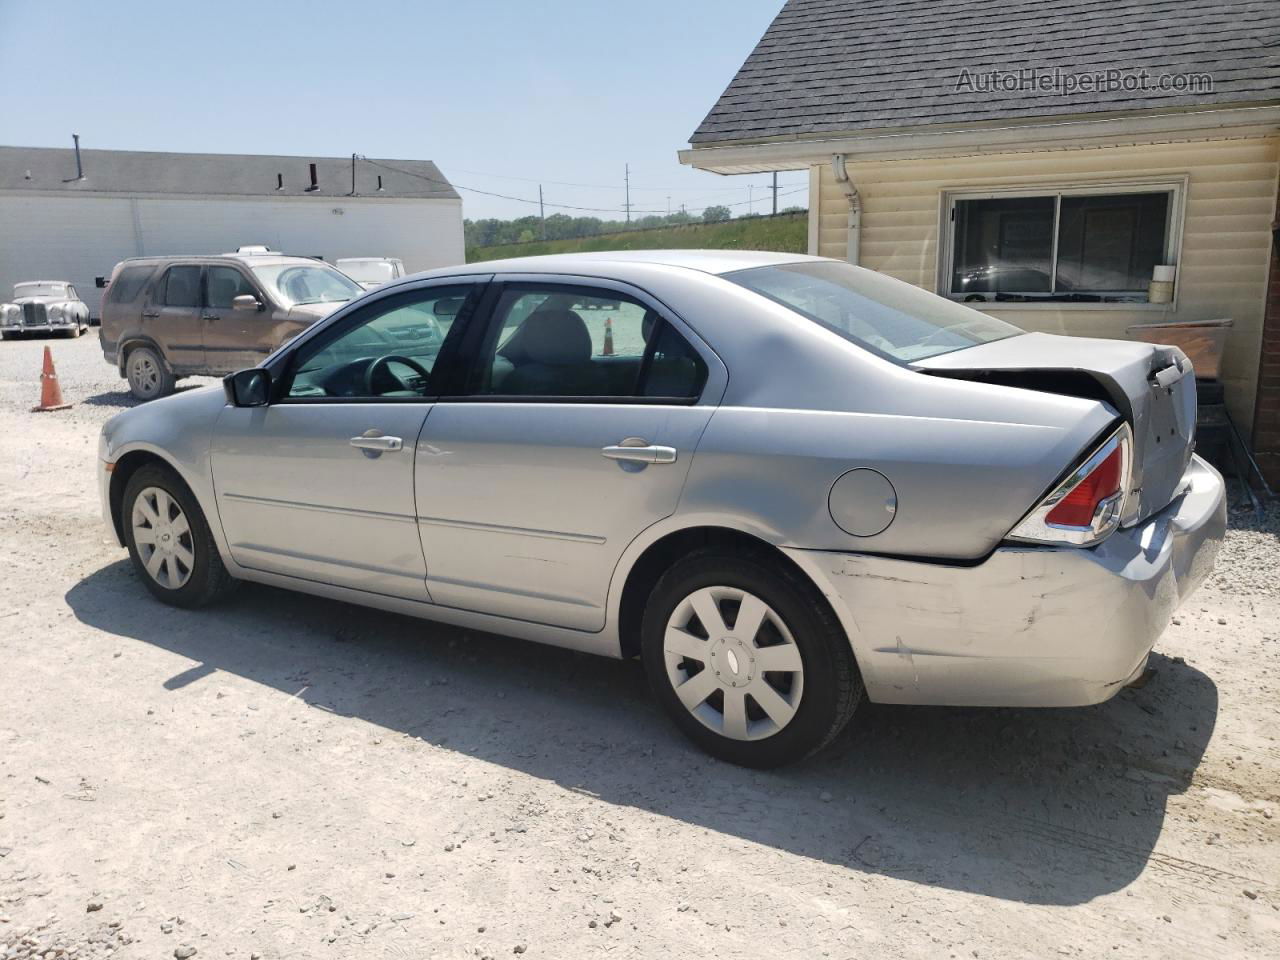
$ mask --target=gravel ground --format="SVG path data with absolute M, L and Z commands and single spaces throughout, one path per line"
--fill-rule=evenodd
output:
M 132 401 L 90 338 L 52 342 L 69 411 L 34 415 L 42 342 L 0 343 L 0 519 L 4 564 L 0 590 L 0 959 L 38 957 L 553 957 L 804 958 L 1255 957 L 1280 955 L 1280 753 L 1275 708 L 1280 687 L 1280 607 L 1275 510 L 1264 524 L 1238 513 L 1215 580 L 1188 602 L 1156 647 L 1154 680 L 1093 709 L 1029 711 L 865 707 L 838 748 L 793 769 L 761 774 L 709 761 L 675 734 L 647 695 L 638 667 L 249 585 L 219 609 L 185 613 L 152 602 L 101 525 L 93 476 L 98 424 Z

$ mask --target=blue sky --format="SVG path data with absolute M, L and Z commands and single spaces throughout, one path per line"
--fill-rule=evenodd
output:
M 539 180 L 550 203 L 621 210 L 624 162 L 632 166 L 632 201 L 636 211 L 724 202 L 740 213 L 753 193 L 757 212 L 767 212 L 767 175 L 727 178 L 682 167 L 675 156 L 779 10 L 783 0 L 652 0 L 636 4 L 594 0 L 419 2 L 178 2 L 0 0 L 0 144 L 69 147 L 73 131 L 87 148 L 381 157 L 434 160 L 459 185 L 535 199 Z M 536 214 L 536 206 L 462 192 L 467 218 Z M 783 191 L 794 191 L 779 206 L 805 203 L 803 173 L 779 174 Z

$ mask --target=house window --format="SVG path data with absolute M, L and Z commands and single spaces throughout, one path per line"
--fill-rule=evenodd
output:
M 1002 193 L 947 195 L 950 228 L 943 288 L 949 297 L 968 302 L 1145 302 L 1154 266 L 1174 262 L 1173 222 L 1180 191 L 1175 185 Z

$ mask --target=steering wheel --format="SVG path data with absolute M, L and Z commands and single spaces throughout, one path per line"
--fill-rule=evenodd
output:
M 366 395 L 371 396 L 380 395 L 375 393 L 374 382 L 379 372 L 385 370 L 390 377 L 404 390 L 412 390 L 410 386 L 406 384 L 389 369 L 390 363 L 398 363 L 410 368 L 422 377 L 424 384 L 429 380 L 430 372 L 415 360 L 401 355 L 387 355 L 376 358 L 365 370 L 365 385 Z

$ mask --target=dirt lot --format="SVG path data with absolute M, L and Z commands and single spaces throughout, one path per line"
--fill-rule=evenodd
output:
M 1155 681 L 1094 709 L 1034 711 L 865 707 L 839 748 L 795 769 L 759 774 L 708 761 L 676 735 L 646 694 L 640 668 L 253 586 L 219 609 L 185 613 L 152 602 L 101 525 L 94 476 L 98 425 L 130 401 L 91 338 L 52 342 L 70 411 L 34 416 L 42 341 L 0 343 L 0 922 L 0 959 L 31 956 L 210 957 L 696 957 L 1135 957 L 1280 955 L 1280 599 L 1276 518 L 1232 533 L 1219 576 L 1186 606 L 1157 647 Z

